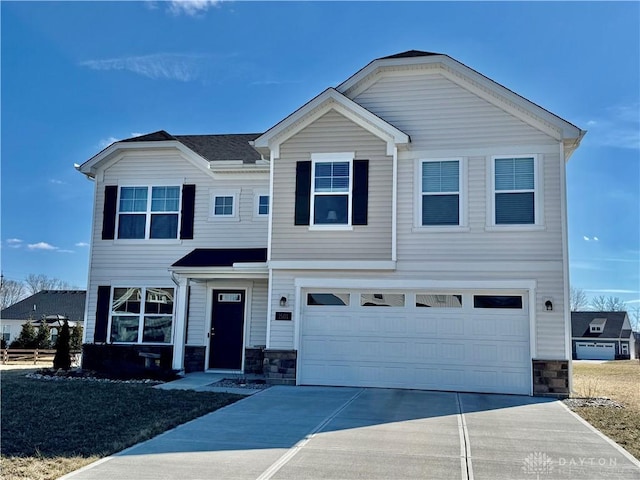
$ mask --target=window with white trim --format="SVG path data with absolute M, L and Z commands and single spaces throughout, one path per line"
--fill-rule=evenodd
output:
M 119 190 L 117 239 L 178 239 L 178 231 L 180 208 L 180 186 L 121 186 Z
M 211 201 L 210 219 L 221 220 L 239 220 L 239 205 L 240 189 L 236 190 L 213 190 L 210 197 Z
M 352 159 L 344 157 L 336 160 L 313 160 L 312 179 L 312 225 L 350 225 L 351 211 L 351 181 Z
M 270 204 L 270 199 L 269 195 L 257 195 L 257 215 L 262 216 L 268 216 L 269 212 Z
M 420 162 L 421 168 L 421 175 L 420 226 L 455 226 L 461 224 L 461 160 L 424 160 Z
M 110 343 L 144 343 L 167 344 L 171 343 L 172 337 L 172 329 L 174 314 L 174 288 L 140 287 L 113 287 L 112 292 L 112 299 L 110 313 Z
M 215 196 L 214 201 L 214 216 L 233 216 L 234 212 L 234 197 L 230 195 L 226 196 Z
M 536 224 L 536 204 L 538 192 L 536 192 L 537 181 L 536 176 L 536 160 L 534 156 L 508 158 L 494 157 L 494 218 L 494 225 L 531 225 Z

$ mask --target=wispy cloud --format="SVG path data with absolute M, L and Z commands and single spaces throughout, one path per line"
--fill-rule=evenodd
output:
M 599 238 L 594 236 L 595 237 L 583 236 L 583 240 L 588 242 L 591 241 L 598 242 L 599 240 Z
M 29 244 L 27 246 L 29 250 L 58 250 L 58 247 L 56 247 L 46 242 L 37 242 L 39 243 Z
M 68 183 L 61 180 L 52 178 L 53 179 L 49 179 L 49 183 L 56 185 L 65 185 Z
M 23 245 L 23 240 L 16 238 L 10 238 L 6 240 L 8 247 L 13 248 L 21 248 Z
M 79 247 L 87 247 L 90 245 L 86 242 L 78 242 L 74 244 L 76 245 L 74 246 Z
M 629 149 L 640 150 L 640 105 L 637 101 L 629 104 L 612 106 L 607 109 L 602 116 L 590 119 L 586 122 L 586 126 L 589 131 L 586 140 L 600 146 L 616 147 Z
M 168 2 L 168 6 L 167 10 L 172 14 L 177 16 L 180 15 L 185 15 L 194 17 L 203 15 L 208 10 L 213 7 L 220 7 L 221 1 L 219 0 L 174 0 Z
M 72 250 L 64 249 L 57 249 L 56 251 L 59 253 L 72 253 L 70 254 L 76 253 Z
M 102 139 L 98 142 L 98 148 L 103 149 L 115 142 L 116 142 L 120 139 L 118 139 L 114 137 L 110 137 Z
M 206 55 L 159 53 L 150 55 L 134 56 L 106 59 L 88 60 L 80 63 L 80 65 L 94 70 L 109 71 L 128 71 L 155 80 L 173 80 L 187 82 L 198 79 L 202 74 L 202 63 L 207 59 Z

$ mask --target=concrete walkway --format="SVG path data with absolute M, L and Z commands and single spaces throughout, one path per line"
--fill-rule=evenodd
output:
M 194 479 L 405 479 L 409 478 L 499 480 L 531 479 L 546 480 L 595 479 L 640 480 L 640 462 L 570 412 L 561 402 L 529 397 L 379 389 L 315 387 L 272 387 L 64 477 L 75 480 L 106 479 L 131 480 Z

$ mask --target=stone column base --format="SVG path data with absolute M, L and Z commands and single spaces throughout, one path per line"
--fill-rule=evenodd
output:
M 569 360 L 551 360 L 533 359 L 533 396 L 551 396 L 561 398 L 566 398 L 570 395 L 569 386 L 569 372 L 568 368 Z
M 297 351 L 293 350 L 264 350 L 263 371 L 267 383 L 273 385 L 296 385 L 296 369 Z

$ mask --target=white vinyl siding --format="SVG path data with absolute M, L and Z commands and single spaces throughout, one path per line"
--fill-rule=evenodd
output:
M 167 276 L 166 268 L 196 248 L 267 248 L 267 229 L 264 221 L 255 219 L 253 212 L 254 204 L 253 190 L 257 188 L 268 189 L 268 174 L 262 179 L 215 179 L 196 168 L 179 155 L 165 156 L 126 156 L 106 170 L 103 182 L 96 182 L 96 192 L 91 260 L 92 276 L 102 277 L 102 271 L 120 276 L 125 273 L 134 276 L 155 271 L 163 278 Z M 193 240 L 174 240 L 170 243 L 156 242 L 129 243 L 101 239 L 104 198 L 104 185 L 133 184 L 141 178 L 154 178 L 153 184 L 184 179 L 183 184 L 196 184 L 196 190 Z M 211 195 L 213 191 L 230 192 L 237 195 L 237 221 L 228 223 L 222 229 L 218 222 L 208 221 L 211 210 Z
M 386 155 L 386 143 L 334 111 L 330 111 L 305 128 L 281 145 L 279 158 L 273 161 L 274 174 L 273 197 L 271 201 L 272 219 L 271 260 L 391 260 L 392 178 L 392 158 Z M 335 230 L 311 229 L 307 226 L 294 226 L 296 161 L 311 161 L 313 153 L 336 153 L 355 152 L 353 160 L 364 159 L 369 160 L 368 224 L 352 226 L 352 230 Z
M 243 178 L 239 175 L 232 178 L 215 178 L 195 167 L 178 153 L 155 153 L 126 155 L 108 168 L 96 179 L 90 263 L 91 273 L 88 286 L 86 336 L 87 342 L 92 342 L 94 336 L 97 288 L 101 285 L 147 285 L 164 286 L 174 284 L 166 268 L 196 248 L 267 248 L 267 226 L 263 219 L 257 219 L 254 213 L 254 190 L 268 191 L 268 174 L 264 173 L 264 178 Z M 180 184 L 196 184 L 194 231 L 194 240 L 175 239 L 169 242 L 151 241 L 133 242 L 101 239 L 105 185 L 163 185 L 175 184 L 176 179 L 181 179 Z M 219 222 L 208 221 L 211 211 L 211 191 L 227 191 L 231 189 L 238 194 L 237 221 L 226 223 L 222 229 Z M 209 315 L 204 306 L 205 299 L 200 297 L 198 283 L 192 283 L 192 304 L 187 335 L 187 345 L 203 345 L 203 337 L 206 333 L 203 317 Z
M 516 145 L 549 144 L 551 138 L 543 132 L 516 118 L 438 73 L 417 72 L 398 75 L 389 74 L 382 77 L 352 100 L 411 136 L 411 147 L 414 151 L 427 150 L 452 150 L 466 148 L 475 148 L 499 145 Z

